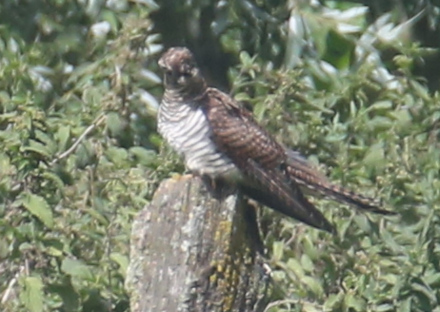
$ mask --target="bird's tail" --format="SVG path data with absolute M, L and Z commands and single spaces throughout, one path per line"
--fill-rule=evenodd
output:
M 353 205 L 359 208 L 370 212 L 377 213 L 385 215 L 392 215 L 396 213 L 380 208 L 381 204 L 378 200 L 362 195 L 340 186 L 326 182 L 324 183 L 310 184 L 306 186 L 309 188 L 311 187 L 323 195 L 329 197 L 338 201 Z
M 311 166 L 306 163 L 304 159 L 299 159 L 290 157 L 286 170 L 289 177 L 304 188 L 313 191 L 341 202 L 347 203 L 355 206 L 361 209 L 372 212 L 387 215 L 392 215 L 396 213 L 381 208 L 381 203 L 377 200 L 356 193 L 348 189 L 331 183 Z

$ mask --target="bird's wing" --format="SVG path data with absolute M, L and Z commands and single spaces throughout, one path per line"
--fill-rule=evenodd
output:
M 216 89 L 209 88 L 206 95 L 202 100 L 201 104 L 209 120 L 214 141 L 220 150 L 228 156 L 240 170 L 245 179 L 243 188 L 248 195 L 274 209 L 310 225 L 334 233 L 334 228 L 316 208 L 304 197 L 295 181 L 290 179 L 284 166 L 287 157 L 284 148 L 279 144 L 261 127 L 255 121 L 250 113 L 243 108 L 230 97 Z
M 273 168 L 278 165 L 285 159 L 286 155 L 283 147 L 276 142 L 265 130 L 255 122 L 250 112 L 243 108 L 229 96 L 219 90 L 212 88 L 208 88 L 206 97 L 202 106 L 204 109 L 211 126 L 215 142 L 234 162 L 246 159 L 252 159 L 263 168 Z
M 242 185 L 243 190 L 251 197 L 267 206 L 288 216 L 303 222 L 309 225 L 335 234 L 337 230 L 327 220 L 319 210 L 304 197 L 298 185 L 294 182 L 288 181 L 281 171 L 277 169 L 262 169 L 253 159 L 248 159 L 244 171 L 249 183 Z

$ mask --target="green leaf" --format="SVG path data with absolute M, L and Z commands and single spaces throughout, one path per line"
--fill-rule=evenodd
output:
M 63 181 L 59 176 L 59 175 L 53 173 L 48 171 L 44 171 L 42 175 L 45 179 L 52 181 L 56 185 L 59 190 L 63 190 L 63 189 L 65 185 Z
M 431 274 L 427 274 L 427 275 L 425 278 L 425 282 L 432 287 L 438 288 L 440 285 L 440 274 L 439 272 L 433 273 L 431 271 Z
M 105 215 L 104 215 L 98 211 L 94 208 L 85 208 L 84 211 L 88 213 L 91 216 L 102 224 L 107 225 L 109 224 L 109 220 L 106 219 Z M 95 206 L 97 205 L 95 202 Z
M 60 126 L 58 129 L 57 133 L 55 135 L 56 140 L 57 138 L 58 144 L 58 151 L 61 152 L 66 150 L 67 143 L 70 137 L 70 126 Z
M 102 19 L 108 22 L 111 26 L 112 30 L 116 32 L 118 31 L 119 21 L 119 20 L 116 14 L 110 10 L 103 10 L 102 15 Z
M 234 97 L 234 98 L 236 101 L 241 102 L 250 101 L 251 99 L 247 93 L 243 92 L 239 93 L 237 93 Z M 262 109 L 266 106 L 262 100 L 259 104 L 264 105 L 260 108 Z M 258 116 L 257 112 L 256 114 L 256 109 L 254 106 L 253 112 L 254 110 L 254 115 Z
M 82 169 L 88 166 L 93 164 L 96 160 L 96 156 L 95 152 L 96 152 L 92 144 L 88 141 L 85 141 L 81 144 L 80 144 L 75 153 L 77 157 L 76 159 L 76 163 L 77 167 Z
M 395 311 L 395 309 L 394 305 L 390 304 L 383 304 L 376 306 L 375 309 L 376 312 L 382 312 L 391 311 Z
M 414 80 L 412 80 L 411 79 L 410 84 L 414 93 L 425 100 L 430 100 L 428 89 L 418 82 Z
M 41 142 L 46 148 L 50 154 L 53 154 L 55 152 L 56 146 L 52 136 L 40 130 L 35 130 L 35 135 L 36 141 Z
M 31 151 L 29 152 L 34 152 L 43 156 L 47 158 L 51 157 L 51 154 L 49 150 L 46 145 L 43 144 L 34 140 L 29 140 L 29 145 L 27 146 L 23 146 L 21 149 L 22 152 Z
M 242 63 L 243 67 L 248 67 L 252 65 L 252 59 L 249 54 L 246 51 L 242 51 L 239 56 L 240 58 L 240 62 Z
M 127 256 L 117 252 L 115 252 L 110 254 L 110 259 L 118 264 L 120 268 L 119 267 L 119 272 L 125 277 L 126 272 L 129 264 L 129 260 Z
M 382 141 L 371 146 L 368 151 L 364 158 L 364 164 L 370 167 L 380 168 L 384 167 L 385 164 L 383 160 L 384 160 L 384 147 Z
M 129 149 L 129 153 L 130 155 L 135 157 L 136 161 L 137 162 L 145 166 L 151 165 L 157 158 L 157 155 L 155 151 L 147 149 L 143 147 L 136 146 Z
M 282 259 L 284 251 L 284 245 L 282 242 L 278 241 L 277 241 L 273 243 L 273 257 L 275 261 L 278 261 Z
M 106 124 L 111 136 L 116 137 L 122 135 L 122 132 L 124 132 L 127 126 L 126 121 L 118 114 L 114 112 L 111 112 L 107 114 Z
M 368 107 L 369 108 L 365 111 L 367 112 L 369 111 L 380 110 L 387 110 L 391 108 L 392 106 L 392 102 L 388 100 L 383 100 L 385 101 L 379 101 L 375 103 Z
M 408 110 L 404 109 L 396 111 L 394 111 L 389 113 L 389 117 L 390 116 L 394 119 L 396 124 L 399 128 L 403 128 L 402 130 L 407 130 L 405 131 L 411 130 L 412 121 L 412 117 Z M 403 129 L 406 127 L 407 127 L 407 129 Z
M 347 134 L 345 133 L 331 133 L 325 137 L 325 141 L 333 143 L 334 142 L 338 142 L 345 141 L 347 137 Z
M 65 258 L 67 259 L 64 259 L 61 266 L 61 270 L 67 274 L 80 279 L 86 279 L 90 280 L 92 277 L 92 273 L 90 269 L 86 264 L 79 260 L 69 258 Z
M 422 297 L 424 296 L 428 302 L 435 302 L 436 300 L 436 292 L 432 290 L 429 286 L 425 285 L 422 281 L 418 281 L 411 284 L 411 287 L 413 291 L 418 293 Z
M 6 240 L 2 238 L 0 238 L 0 259 L 4 259 L 8 256 L 10 252 L 8 246 L 8 244 Z
M 28 311 L 33 312 L 43 312 L 43 284 L 40 276 L 28 276 L 23 279 L 23 285 L 24 290 L 21 294 L 21 298 L 25 305 Z
M 253 109 L 253 113 L 255 117 L 255 119 L 259 121 L 263 120 L 263 118 L 267 108 L 267 104 L 262 101 L 260 101 L 255 105 L 254 105 Z
M 121 165 L 127 160 L 128 156 L 127 150 L 123 148 L 114 147 L 110 147 L 106 150 L 105 154 L 108 159 L 115 164 L 119 166 Z
M 305 284 L 317 297 L 321 297 L 324 292 L 324 291 L 321 284 L 320 283 L 317 279 L 309 276 L 303 276 L 305 277 L 301 278 L 301 282 Z
M 56 284 L 52 284 L 48 286 L 48 291 L 57 294 L 61 297 L 63 304 L 63 311 L 70 312 L 76 312 L 80 311 L 79 306 L 80 308 L 80 297 L 77 292 L 75 288 L 73 287 L 72 282 L 70 277 L 64 277 L 62 284 L 58 283 Z
M 295 258 L 291 258 L 287 261 L 287 265 L 288 267 L 297 277 L 302 278 L 305 274 L 304 270 L 299 262 Z
M 406 299 L 402 301 L 401 301 L 396 311 L 399 312 L 411 312 L 412 310 L 412 303 L 411 305 L 412 300 L 411 297 Z
M 324 305 L 324 310 L 327 311 L 332 311 L 335 309 L 340 307 L 344 294 L 341 292 L 340 291 L 337 295 L 333 294 L 330 294 Z
M 390 273 L 388 274 L 384 274 L 381 276 L 381 280 L 385 281 L 389 284 L 391 285 L 395 285 L 398 281 L 398 276 L 394 274 Z
M 49 228 L 53 228 L 53 213 L 50 207 L 44 198 L 38 195 L 31 193 L 26 193 L 21 200 L 23 205 L 28 211 L 39 219 L 45 226 Z
M 305 271 L 309 272 L 313 272 L 314 270 L 314 264 L 309 257 L 305 254 L 304 253 L 301 257 L 301 265 Z
M 356 311 L 365 311 L 365 302 L 361 298 L 354 295 L 354 294 L 349 293 L 345 295 L 344 299 L 344 303 L 345 307 L 349 309 L 351 308 L 355 310 Z
M 362 214 L 363 215 L 356 215 L 354 218 L 355 223 L 359 226 L 360 229 L 366 233 L 372 232 L 371 231 L 371 227 L 369 221 L 369 220 L 366 216 Z
M 390 233 L 386 230 L 384 228 L 381 232 L 381 237 L 383 241 L 386 245 L 388 247 L 394 252 L 398 253 L 401 251 L 402 247 L 398 244 L 397 243 Z
M 46 248 L 46 252 L 50 255 L 55 257 L 59 257 L 63 256 L 63 251 L 59 249 L 52 246 L 50 246 Z
M 318 250 L 314 244 L 313 239 L 307 236 L 305 236 L 302 240 L 304 251 L 307 256 L 312 260 L 314 260 L 318 258 L 319 257 L 319 253 Z
M 376 131 L 387 130 L 393 126 L 393 123 L 391 119 L 387 117 L 381 116 L 376 116 L 372 118 L 372 119 L 368 121 L 367 126 L 372 130 Z
M 286 278 L 286 272 L 281 270 L 274 270 L 271 274 L 272 277 L 274 281 L 284 281 Z

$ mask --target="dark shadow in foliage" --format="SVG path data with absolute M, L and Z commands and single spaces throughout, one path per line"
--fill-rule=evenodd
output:
M 50 9 L 45 1 L 37 0 L 30 0 L 26 1 L 4 1 L 0 7 L 0 19 L 4 25 L 9 26 L 11 30 L 20 36 L 24 40 L 28 42 L 34 41 L 37 34 L 38 34 L 39 30 L 37 23 L 39 16 L 49 13 Z
M 151 16 L 155 26 L 155 30 L 161 34 L 165 49 L 174 46 L 185 46 L 192 50 L 198 62 L 198 64 L 209 83 L 217 86 L 225 90 L 229 89 L 229 84 L 227 76 L 227 71 L 230 66 L 237 61 L 232 60 L 232 55 L 224 51 L 221 45 L 220 38 L 220 34 L 215 34 L 210 26 L 215 18 L 217 4 L 213 1 L 202 5 L 191 6 L 183 2 L 177 2 L 173 0 L 165 0 L 161 2 L 160 9 L 155 12 Z
M 246 51 L 250 55 L 257 55 L 267 62 L 271 62 L 278 68 L 284 60 L 285 46 L 278 43 L 284 41 L 285 31 L 283 31 L 289 16 L 285 1 L 266 1 L 262 3 L 255 1 L 233 1 L 221 3 L 216 1 L 193 1 L 191 5 L 186 2 L 178 2 L 171 0 L 160 1 L 160 9 L 151 15 L 155 25 L 155 31 L 160 33 L 166 49 L 173 46 L 185 46 L 192 50 L 209 85 L 213 85 L 223 90 L 229 90 L 228 69 L 238 63 L 237 56 L 239 51 Z M 228 44 L 221 41 L 227 37 L 234 42 L 229 42 L 230 46 L 227 52 L 224 47 Z M 235 16 L 240 16 L 239 21 L 235 20 Z

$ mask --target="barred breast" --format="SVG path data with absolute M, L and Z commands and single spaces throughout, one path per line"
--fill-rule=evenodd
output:
M 159 109 L 158 118 L 158 131 L 166 140 L 173 149 L 184 156 L 186 166 L 190 170 L 199 174 L 206 174 L 212 176 L 220 176 L 238 173 L 238 171 L 235 166 L 229 158 L 218 150 L 211 138 L 211 129 L 205 114 L 199 107 L 178 103 L 178 104 L 162 101 Z

